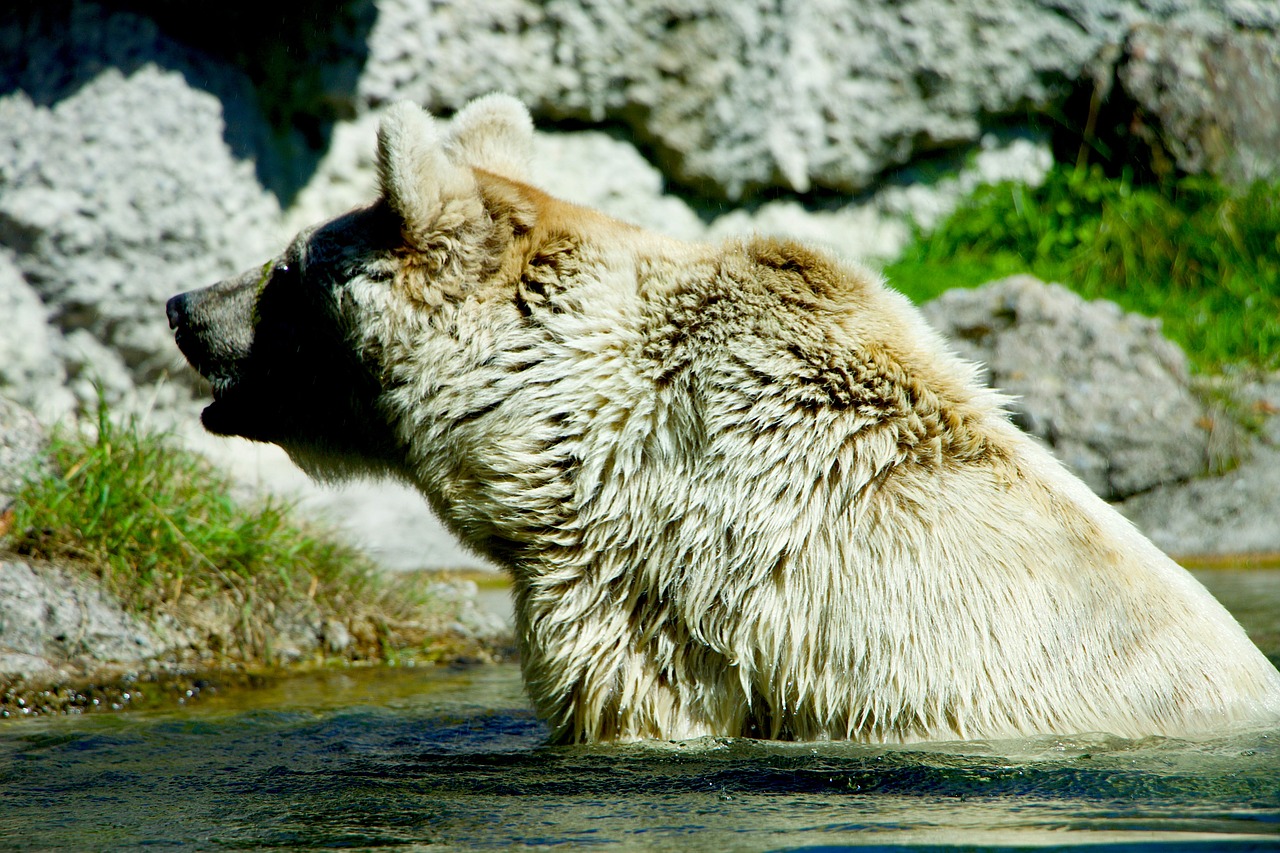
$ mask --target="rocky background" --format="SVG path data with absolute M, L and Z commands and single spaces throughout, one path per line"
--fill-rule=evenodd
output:
M 311 0 L 283 6 L 233 0 L 208 6 L 161 0 L 15 4 L 0 13 L 0 395 L 21 406 L 0 406 L 0 509 L 47 426 L 94 403 L 98 388 L 119 409 L 139 411 L 224 463 L 246 487 L 296 492 L 306 506 L 337 521 L 391 568 L 479 566 L 442 531 L 418 496 L 383 483 L 319 490 L 271 448 L 204 437 L 195 424 L 202 390 L 173 346 L 162 307 L 169 295 L 218 280 L 277 253 L 296 229 L 372 197 L 374 132 L 381 108 L 405 97 L 445 116 L 473 97 L 500 88 L 527 101 L 540 127 L 537 180 L 553 193 L 684 238 L 713 238 L 755 231 L 799 237 L 875 263 L 900 253 L 915 222 L 926 228 L 981 183 L 1009 179 L 1035 184 L 1054 161 L 1073 162 L 1085 152 L 1127 164 L 1140 174 L 1205 173 L 1233 182 L 1280 177 L 1280 8 L 1271 0 L 750 0 L 492 0 Z M 1178 554 L 1280 550 L 1280 382 L 1264 378 L 1243 386 L 1229 406 L 1205 378 L 1193 389 L 1184 356 L 1155 323 L 1027 277 L 943 296 L 925 310 L 964 353 L 987 364 L 993 382 L 1018 396 L 1015 415 L 1104 497 L 1117 502 L 1162 546 Z M 1257 436 L 1233 426 L 1232 405 L 1262 414 Z

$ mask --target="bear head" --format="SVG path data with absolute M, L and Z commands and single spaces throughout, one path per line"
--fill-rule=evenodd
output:
M 213 401 L 202 413 L 202 423 L 212 433 L 277 443 L 310 475 L 328 479 L 363 473 L 402 473 L 406 451 L 385 408 L 387 337 L 413 337 L 423 310 L 454 299 L 493 272 L 522 225 L 522 208 L 509 187 L 526 173 L 532 145 L 532 122 L 522 103 L 496 93 L 472 102 L 441 132 L 433 118 L 409 102 L 391 106 L 379 126 L 377 162 L 381 193 L 375 202 L 299 234 L 278 258 L 214 285 L 174 296 L 166 307 L 180 352 L 212 386 Z M 391 330 L 397 318 L 410 325 Z

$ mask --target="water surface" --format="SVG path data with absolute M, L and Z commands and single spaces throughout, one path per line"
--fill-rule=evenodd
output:
M 1200 740 L 1127 740 L 1098 735 L 887 748 L 842 744 L 790 744 L 714 739 L 689 743 L 549 748 L 523 696 L 516 667 L 504 665 L 455 671 L 427 668 L 328 671 L 280 681 L 258 690 L 217 693 L 180 709 L 13 721 L 0 725 L 0 849 L 315 849 L 319 848 L 504 849 L 569 845 L 688 851 L 899 848 L 1000 849 L 1088 844 L 1097 850 L 1280 850 L 1280 731 L 1237 732 Z M 1203 577 L 1276 661 L 1280 647 L 1280 572 L 1211 573 Z

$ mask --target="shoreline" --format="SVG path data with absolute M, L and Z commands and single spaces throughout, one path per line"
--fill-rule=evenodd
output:
M 56 660 L 50 676 L 0 677 L 0 726 L 4 721 L 28 718 L 180 708 L 209 696 L 263 689 L 294 677 L 317 673 L 359 670 L 422 668 L 465 670 L 518 661 L 518 655 L 510 633 L 471 637 L 448 633 L 435 636 L 429 643 L 392 651 L 381 659 L 360 660 L 320 654 L 293 661 L 227 658 L 198 660 L 173 656 L 125 664 L 110 661 Z M 1224 556 L 1219 555 L 1183 556 L 1174 560 L 1197 576 L 1198 580 L 1237 574 L 1259 578 L 1272 573 L 1280 586 L 1280 552 L 1263 552 Z M 477 604 L 508 603 L 510 581 L 501 572 L 473 571 L 431 573 L 457 580 L 460 576 L 478 589 Z M 486 607 L 491 615 L 501 616 L 501 612 Z

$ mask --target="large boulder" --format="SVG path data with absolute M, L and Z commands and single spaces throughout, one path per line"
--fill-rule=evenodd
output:
M 148 62 L 186 73 L 187 79 L 238 111 L 231 147 L 255 158 L 262 183 L 288 195 L 304 183 L 334 123 L 404 97 L 446 113 L 482 93 L 505 89 L 530 103 L 542 123 L 613 125 L 641 144 L 668 177 L 710 197 L 735 198 L 760 190 L 863 192 L 896 167 L 950 150 L 972 148 L 990 129 L 1031 122 L 1072 134 L 1090 125 L 1088 98 L 1065 103 L 1097 79 L 1120 79 L 1119 89 L 1143 109 L 1135 127 L 1193 138 L 1164 141 L 1194 160 L 1216 145 L 1212 134 L 1225 128 L 1226 156 L 1249 172 L 1274 139 L 1263 118 L 1273 112 L 1280 5 L 1260 0 L 1117 0 L 994 0 L 977 6 L 964 0 L 806 0 L 781 5 L 700 0 L 509 0 L 475 3 L 404 0 L 308 0 L 284 10 L 236 0 L 203 10 L 138 0 L 115 1 L 152 17 L 109 11 L 81 0 L 46 5 L 72 12 L 24 13 L 39 24 L 0 24 L 0 92 L 21 89 L 48 106 L 113 66 L 128 77 Z M 195 46 L 203 60 L 177 45 Z
M 1144 155 L 1156 174 L 1168 176 L 1176 172 L 1212 175 L 1241 185 L 1260 179 L 1280 179 L 1280 126 L 1275 117 L 1280 114 L 1280 39 L 1274 31 L 1264 33 L 1148 24 L 1137 28 L 1127 38 L 1116 74 L 1119 97 L 1112 99 L 1130 108 L 1119 110 L 1113 120 L 1122 124 L 1120 133 L 1129 135 L 1129 145 L 1146 147 Z
M 1238 405 L 1244 405 L 1248 418 L 1260 424 L 1256 440 L 1239 454 L 1235 467 L 1220 476 L 1201 478 L 1184 483 L 1164 485 L 1125 501 L 1118 508 L 1163 549 L 1175 555 L 1279 554 L 1280 550 L 1280 438 L 1280 374 L 1264 380 L 1249 382 L 1234 390 Z
M 279 244 L 279 205 L 257 180 L 254 164 L 233 152 L 223 114 L 227 99 L 193 86 L 189 80 L 218 73 L 234 82 L 234 73 L 190 63 L 144 20 L 125 15 L 86 15 L 86 4 L 77 4 L 65 31 L 37 23 L 0 25 L 0 46 L 23 34 L 30 39 L 17 52 L 33 58 L 25 67 L 8 70 L 0 98 L 0 240 L 57 329 L 71 339 L 63 354 L 75 375 L 89 362 L 113 385 L 123 368 L 134 382 L 156 380 L 178 361 L 164 315 L 164 301 L 175 292 L 218 279 L 267 256 Z M 24 336 L 34 331 L 5 324 L 0 336 Z
M 1190 390 L 1188 364 L 1180 348 L 1162 336 L 1159 321 L 1126 312 L 1110 301 L 1087 301 L 1060 285 L 1044 283 L 1030 276 L 1016 276 L 969 290 L 951 290 L 923 307 L 928 320 L 954 341 L 961 355 L 983 364 L 991 384 L 1014 397 L 1010 407 L 1021 426 L 1044 440 L 1061 460 L 1103 498 L 1117 500 L 1165 483 L 1182 481 L 1205 472 L 1208 464 L 1207 412 Z
M 1207 28 L 1280 28 L 1280 14 L 1273 3 L 1176 0 L 1154 4 L 1140 0 L 992 0 L 978 5 L 964 0 L 810 0 L 793 3 L 722 3 L 715 0 L 604 0 L 600 2 L 509 0 L 499 3 L 438 3 L 431 0 L 384 0 L 368 37 L 368 56 L 355 90 L 360 108 L 406 97 L 436 109 L 457 108 L 476 95 L 502 88 L 528 101 L 543 117 L 623 124 L 649 146 L 669 176 L 706 194 L 735 198 L 757 189 L 861 191 L 887 170 L 932 152 L 974 144 L 993 123 L 1020 122 L 1039 111 L 1056 118 L 1062 100 L 1134 26 L 1153 21 Z
M 740 207 L 716 217 L 707 228 L 710 237 L 728 237 L 764 234 L 821 245 L 842 256 L 875 261 L 897 258 L 910 241 L 915 227 L 932 228 L 980 186 L 1012 180 L 1030 186 L 1040 186 L 1052 164 L 1052 155 L 1044 138 L 999 134 L 985 134 L 977 150 L 964 157 L 937 158 L 932 162 L 900 171 L 879 190 L 867 197 L 805 205 L 793 199 L 770 201 L 754 206 Z

